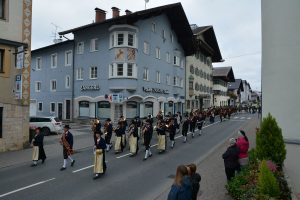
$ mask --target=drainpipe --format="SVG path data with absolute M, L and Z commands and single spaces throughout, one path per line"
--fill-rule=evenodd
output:
M 75 39 L 74 37 L 73 44 L 73 53 L 72 72 L 73 73 L 72 80 L 72 95 L 71 102 L 72 100 L 71 113 L 72 113 L 71 118 L 72 122 L 74 119 L 74 106 L 75 108 L 74 102 L 75 104 L 74 100 L 74 96 L 75 82 L 75 74 L 76 76 L 75 69 L 75 54 L 76 56 L 75 52 L 76 48 L 75 50 Z

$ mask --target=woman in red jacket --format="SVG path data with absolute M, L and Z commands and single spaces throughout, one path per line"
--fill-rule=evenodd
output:
M 239 150 L 239 162 L 241 167 L 242 167 L 248 164 L 249 160 L 248 157 L 249 141 L 247 137 L 245 132 L 242 130 L 241 129 L 238 133 L 238 138 L 236 144 Z

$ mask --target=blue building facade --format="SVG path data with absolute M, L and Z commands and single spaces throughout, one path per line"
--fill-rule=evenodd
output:
M 127 11 L 126 15 L 120 16 L 117 8 L 113 7 L 113 18 L 105 20 L 105 12 L 96 8 L 96 22 L 85 26 L 62 32 L 61 35 L 73 33 L 75 40 L 62 44 L 57 44 L 55 48 L 59 48 L 58 57 L 63 57 L 68 48 L 66 44 L 73 45 L 73 61 L 69 71 L 61 71 L 60 76 L 66 77 L 69 73 L 73 74 L 72 78 L 72 85 L 70 93 L 66 92 L 64 98 L 70 95 L 72 103 L 72 118 L 79 118 L 109 118 L 116 119 L 123 115 L 127 118 L 133 118 L 137 116 L 144 117 L 149 114 L 156 115 L 161 109 L 165 114 L 183 111 L 185 99 L 185 56 L 192 53 L 191 43 L 192 33 L 181 4 L 177 3 L 134 13 Z M 33 60 L 42 55 L 37 53 L 52 55 L 51 51 L 47 50 L 55 47 L 51 47 L 33 52 Z M 50 70 L 48 76 L 51 81 L 55 71 Z M 35 94 L 41 97 L 41 92 Z M 101 16 L 99 21 L 99 11 Z

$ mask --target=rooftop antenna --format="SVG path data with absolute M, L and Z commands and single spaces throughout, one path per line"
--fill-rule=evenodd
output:
M 58 29 L 61 29 L 61 27 L 56 24 L 52 23 L 51 24 L 53 27 L 54 25 L 54 32 L 52 32 L 53 42 L 56 43 L 60 42 L 61 38 L 56 37 L 58 36 Z
M 150 1 L 148 0 L 144 0 L 145 2 L 145 11 L 146 9 L 146 4 Z

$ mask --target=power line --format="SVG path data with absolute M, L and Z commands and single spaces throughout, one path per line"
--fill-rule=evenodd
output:
M 248 56 L 261 54 L 261 51 L 258 52 L 248 53 L 235 56 L 232 56 L 224 58 L 226 61 L 226 59 L 230 59 L 235 58 L 244 57 Z

